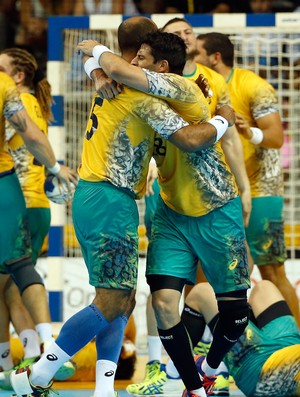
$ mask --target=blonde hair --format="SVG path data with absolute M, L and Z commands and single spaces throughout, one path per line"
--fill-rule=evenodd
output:
M 40 106 L 43 117 L 47 120 L 48 124 L 53 120 L 53 115 L 51 110 L 51 106 L 54 101 L 51 94 L 51 87 L 45 75 L 38 67 L 37 61 L 32 54 L 25 50 L 20 48 L 10 48 L 1 51 L 1 54 L 5 54 L 11 58 L 11 65 L 15 68 L 14 73 L 22 71 L 25 75 L 24 84 L 32 88 Z

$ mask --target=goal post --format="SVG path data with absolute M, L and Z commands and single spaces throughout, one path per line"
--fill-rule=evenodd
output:
M 282 163 L 285 179 L 285 204 L 286 240 L 291 259 L 298 257 L 300 249 L 300 92 L 300 13 L 278 13 L 276 14 L 212 14 L 194 15 L 172 14 L 152 14 L 151 18 L 160 27 L 173 17 L 184 17 L 191 23 L 196 34 L 211 31 L 218 31 L 229 35 L 235 47 L 235 65 L 254 70 L 257 73 L 264 74 L 265 78 L 276 88 L 279 101 L 279 107 L 285 130 L 285 145 L 282 151 Z M 76 52 L 76 46 L 79 41 L 85 38 L 97 39 L 118 53 L 117 30 L 119 24 L 128 16 L 118 15 L 93 15 L 80 17 L 50 17 L 48 31 L 48 58 L 47 71 L 55 102 L 53 109 L 55 122 L 49 129 L 50 140 L 61 159 L 74 169 L 79 165 L 82 138 L 87 120 L 92 93 L 92 86 L 84 74 L 80 57 Z M 64 228 L 64 255 L 74 257 L 81 255 L 73 231 L 69 207 L 63 216 L 55 212 L 63 210 L 56 205 L 52 213 L 54 219 L 65 219 L 58 227 Z M 58 226 L 54 223 L 51 228 Z

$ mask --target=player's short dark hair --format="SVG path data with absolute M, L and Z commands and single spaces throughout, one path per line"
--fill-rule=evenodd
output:
M 215 32 L 212 32 L 204 34 L 198 34 L 197 39 L 204 41 L 203 46 L 209 56 L 210 55 L 218 52 L 221 54 L 223 63 L 227 66 L 233 67 L 234 61 L 234 46 L 227 35 L 221 33 Z
M 183 22 L 187 23 L 192 29 L 192 25 L 184 18 L 183 18 L 176 17 L 171 19 L 161 28 L 159 29 L 162 31 L 164 31 L 167 26 L 172 24 L 175 23 L 179 22 Z
M 183 40 L 178 36 L 171 33 L 157 31 L 148 34 L 142 42 L 147 45 L 151 48 L 151 53 L 153 57 L 155 62 L 163 60 L 167 60 L 169 65 L 169 72 L 181 75 L 186 62 L 186 46 Z
M 118 29 L 117 36 L 118 34 L 118 41 L 121 52 L 131 51 L 136 53 L 139 49 L 146 35 L 151 32 L 155 31 L 158 29 L 155 23 L 150 19 L 146 17 L 140 16 L 136 16 L 127 19 L 121 23 Z

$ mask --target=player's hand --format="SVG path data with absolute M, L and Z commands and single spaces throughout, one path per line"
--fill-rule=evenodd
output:
M 244 118 L 244 117 L 239 114 L 236 114 L 236 120 L 235 124 L 237 129 L 239 133 L 249 140 L 252 138 L 252 132 L 248 123 Z
M 97 45 L 101 45 L 101 43 L 95 40 L 83 40 L 76 46 L 77 51 L 81 51 L 85 54 L 89 56 L 93 56 L 93 48 Z
M 195 81 L 198 86 L 201 90 L 205 98 L 211 98 L 213 95 L 213 93 L 208 82 L 208 79 L 204 77 L 204 75 L 203 74 L 199 74 L 198 78 Z
M 69 190 L 71 190 L 74 188 L 74 184 L 76 186 L 78 182 L 78 178 L 76 172 L 64 165 L 60 165 L 60 171 L 57 175 L 57 177 L 63 181 L 65 181 L 67 185 Z M 73 183 L 73 187 L 72 185 Z
M 116 82 L 107 76 L 102 69 L 96 69 L 90 74 L 93 79 L 96 91 L 100 98 L 105 99 L 111 99 L 115 97 L 121 92 L 123 88 L 122 84 L 120 84 Z
M 228 126 L 231 126 L 235 124 L 235 113 L 232 107 L 228 105 L 223 105 L 221 106 L 217 106 L 216 113 L 216 115 L 219 115 L 225 118 L 228 122 Z

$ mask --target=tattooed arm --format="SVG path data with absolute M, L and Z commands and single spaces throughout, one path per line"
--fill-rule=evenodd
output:
M 27 148 L 39 162 L 43 164 L 49 169 L 53 168 L 57 164 L 55 155 L 48 139 L 32 120 L 27 113 L 21 101 L 18 93 L 15 87 L 10 86 L 7 90 L 3 110 L 4 116 L 15 130 L 21 135 Z M 57 170 L 58 177 L 64 180 L 69 184 L 69 182 L 76 182 L 76 174 L 69 168 L 62 165 Z

